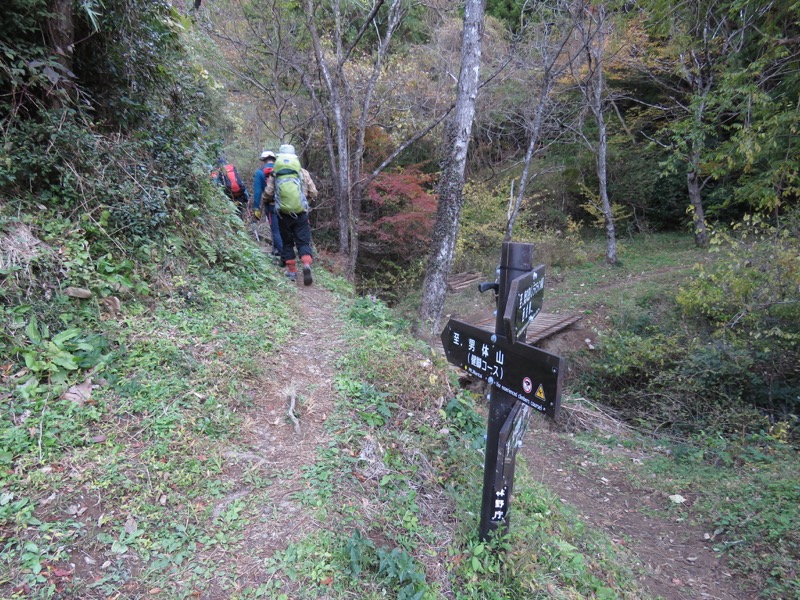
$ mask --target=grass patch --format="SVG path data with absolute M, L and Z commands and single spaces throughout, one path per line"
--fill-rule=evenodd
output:
M 221 557 L 241 543 L 243 525 L 255 516 L 252 503 L 227 497 L 249 477 L 226 457 L 226 449 L 235 448 L 241 410 L 250 402 L 248 395 L 254 368 L 245 357 L 262 357 L 282 343 L 294 320 L 285 299 L 257 284 L 227 275 L 221 288 L 200 277 L 176 287 L 173 294 L 139 303 L 127 302 L 118 321 L 106 321 L 106 338 L 114 340 L 113 351 L 90 372 L 69 373 L 63 387 L 42 385 L 42 393 L 29 386 L 26 397 L 9 377 L 4 392 L 19 417 L 3 427 L 0 515 L 3 553 L 0 586 L 4 597 L 50 598 L 67 591 L 85 598 L 140 594 L 163 589 L 164 597 L 181 598 L 232 576 Z M 60 395 L 69 384 L 87 379 L 80 402 Z

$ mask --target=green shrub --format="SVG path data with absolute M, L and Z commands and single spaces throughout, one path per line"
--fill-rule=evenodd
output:
M 712 270 L 698 265 L 698 277 L 680 289 L 676 299 L 687 317 L 706 330 L 720 352 L 731 358 L 731 369 L 727 374 L 754 406 L 779 417 L 800 413 L 800 373 L 797 368 L 800 358 L 800 250 L 797 243 L 800 231 L 799 211 L 783 216 L 777 225 L 767 222 L 756 216 L 748 216 L 730 230 L 715 229 L 711 237 L 712 248 L 725 256 Z M 737 379 L 732 378 L 737 370 L 746 373 Z

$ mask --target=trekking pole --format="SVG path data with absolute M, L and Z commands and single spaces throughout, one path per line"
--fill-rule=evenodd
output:
M 252 231 L 257 242 L 260 243 L 260 238 L 258 232 L 258 221 L 252 221 L 252 212 L 248 207 L 247 212 L 247 220 L 251 222 L 252 227 Z

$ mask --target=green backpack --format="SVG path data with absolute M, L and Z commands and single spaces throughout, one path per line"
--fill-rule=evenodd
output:
M 275 179 L 274 197 L 276 208 L 279 212 L 286 214 L 298 214 L 308 210 L 308 202 L 303 191 L 300 160 L 296 155 L 288 154 L 279 154 L 276 158 L 273 172 Z

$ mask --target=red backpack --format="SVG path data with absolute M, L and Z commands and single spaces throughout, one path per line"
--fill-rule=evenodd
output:
M 225 182 L 225 186 L 234 197 L 239 196 L 242 192 L 242 188 L 239 182 L 238 174 L 234 166 L 230 164 L 224 166 L 225 172 L 224 176 Z

